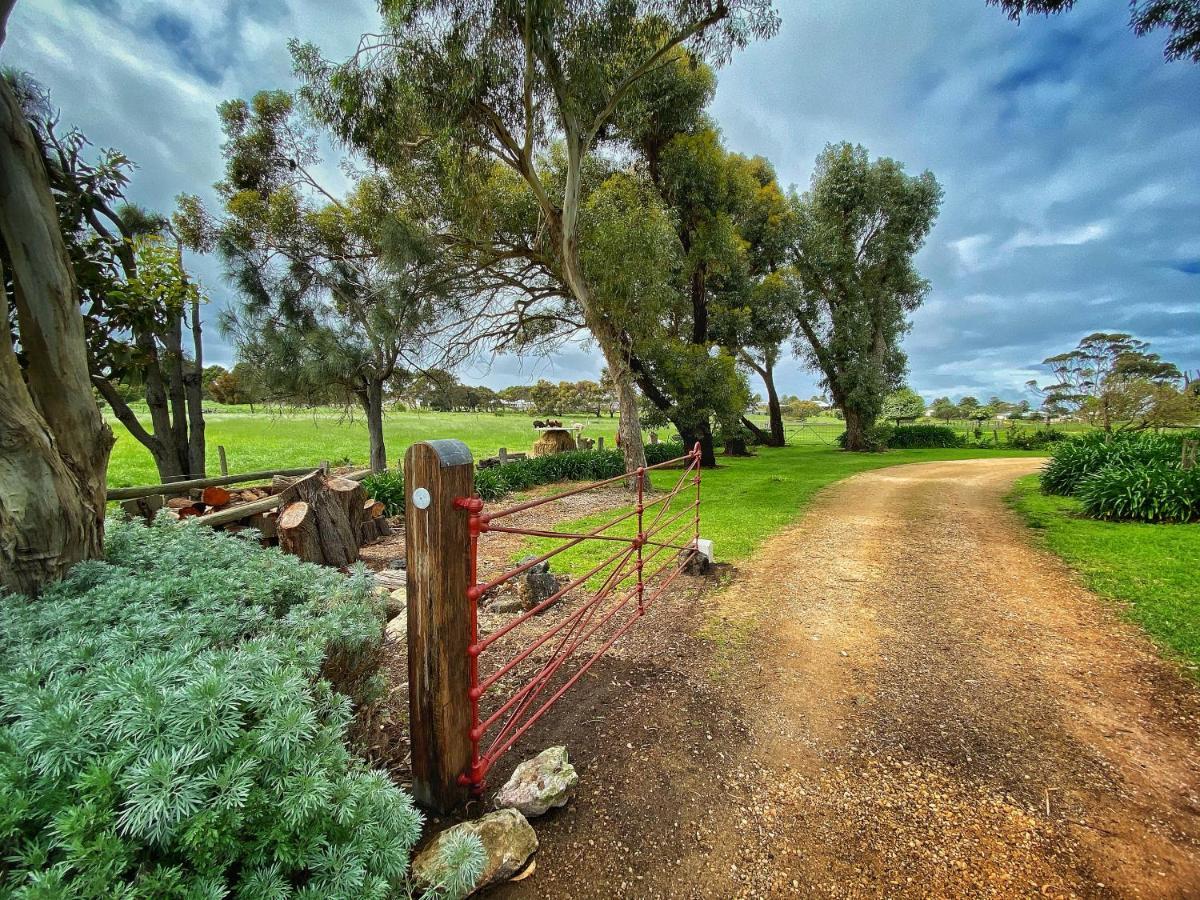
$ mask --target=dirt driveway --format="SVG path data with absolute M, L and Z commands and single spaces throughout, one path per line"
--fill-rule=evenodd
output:
M 1082 896 L 1200 897 L 1200 692 L 1106 604 L 1081 588 L 1059 562 L 1037 549 L 1002 499 L 1014 479 L 1037 468 L 1037 459 L 989 459 L 895 467 L 856 476 L 825 491 L 801 521 L 778 535 L 721 590 L 675 608 L 664 648 L 617 655 L 574 705 L 532 739 L 542 746 L 564 736 L 583 769 L 582 791 L 569 808 L 535 822 L 543 843 L 533 877 L 498 889 L 493 896 L 516 897 Z

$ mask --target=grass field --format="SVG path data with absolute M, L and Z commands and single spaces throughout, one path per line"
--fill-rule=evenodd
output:
M 1200 524 L 1171 525 L 1107 522 L 1082 517 L 1078 500 L 1041 494 L 1035 475 L 1020 480 L 1010 498 L 1014 507 L 1039 534 L 1046 547 L 1064 559 L 1096 593 L 1123 602 L 1129 616 L 1194 672 L 1200 672 Z
M 735 562 L 747 557 L 774 531 L 794 520 L 822 487 L 859 472 L 904 463 L 1002 456 L 1037 456 L 1043 454 L 1019 451 L 947 449 L 893 451 L 877 454 L 849 454 L 824 446 L 802 445 L 779 448 L 760 448 L 753 458 L 722 458 L 720 467 L 702 473 L 702 537 L 714 540 L 717 559 L 722 562 Z M 583 543 L 557 557 L 556 570 L 583 572 L 613 552 L 610 544 L 595 541 Z M 588 530 L 616 516 L 611 511 L 559 526 L 559 530 L 570 531 Z M 679 473 L 667 471 L 655 474 L 655 485 L 662 491 L 672 486 Z M 611 533 L 632 535 L 637 530 L 632 519 L 614 528 Z M 556 541 L 531 541 L 542 553 L 556 545 Z M 665 557 L 659 557 L 654 566 L 661 564 Z
M 368 452 L 366 425 L 362 416 L 348 417 L 335 410 L 326 409 L 282 414 L 260 409 L 252 415 L 247 408 L 206 404 L 206 442 L 209 475 L 218 472 L 217 445 L 225 446 L 231 473 L 295 467 L 322 462 L 367 464 Z M 494 455 L 502 445 L 513 451 L 528 450 L 537 436 L 531 425 L 535 417 L 509 413 L 445 413 L 410 411 L 387 413 L 385 435 L 389 463 L 395 466 L 411 443 L 429 439 L 456 438 L 466 443 L 477 458 Z M 117 438 L 110 461 L 107 481 L 111 487 L 158 483 L 159 479 L 149 452 L 117 422 L 112 425 Z M 583 434 L 594 439 L 603 435 L 607 445 L 612 446 L 616 436 L 616 419 L 576 416 L 561 418 L 565 425 L 577 422 L 589 423 Z

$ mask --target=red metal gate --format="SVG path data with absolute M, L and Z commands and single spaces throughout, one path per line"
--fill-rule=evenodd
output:
M 469 512 L 471 586 L 466 591 L 470 614 L 469 681 L 471 764 L 459 781 L 478 795 L 489 769 L 560 699 L 669 587 L 698 548 L 700 521 L 700 444 L 688 454 L 636 471 L 637 500 L 634 508 L 587 532 L 575 533 L 494 524 L 503 518 L 624 480 L 624 475 L 487 513 L 482 499 L 457 498 L 454 505 Z M 584 573 L 571 579 L 546 599 L 484 636 L 479 633 L 479 604 L 485 595 L 555 556 L 586 541 L 612 542 L 619 549 Z M 479 581 L 479 537 L 488 532 L 562 539 L 561 545 L 483 582 Z M 578 592 L 584 596 L 578 607 L 522 645 L 511 657 L 486 666 L 502 638 L 558 603 Z M 646 473 L 682 464 L 684 469 L 671 490 L 646 502 Z M 541 647 L 549 647 L 549 658 L 535 660 L 533 676 L 504 696 L 505 682 Z M 601 643 L 579 655 L 582 661 L 572 672 L 562 668 L 598 632 Z M 630 536 L 611 533 L 609 529 L 636 518 L 636 533 Z M 689 483 L 695 486 L 694 499 L 673 511 L 674 503 Z M 663 551 L 670 551 L 666 561 L 645 575 Z M 481 702 L 486 697 L 495 702 L 481 716 Z M 683 523 L 668 534 L 663 533 L 682 519 Z M 593 592 L 588 585 L 603 579 Z M 481 661 L 489 671 L 481 676 Z M 554 680 L 562 672 L 561 684 Z

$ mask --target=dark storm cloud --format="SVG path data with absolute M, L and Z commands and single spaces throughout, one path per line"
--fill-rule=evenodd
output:
M 933 170 L 947 191 L 940 220 L 918 262 L 933 288 L 905 343 L 914 387 L 926 395 L 1015 393 L 1037 372 L 1036 363 L 1093 330 L 1130 330 L 1190 370 L 1200 364 L 1200 65 L 1162 63 L 1158 37 L 1137 39 L 1128 32 L 1125 0 L 1095 0 L 1058 19 L 1029 18 L 1018 28 L 982 0 L 806 0 L 781 4 L 783 31 L 769 42 L 752 45 L 722 71 L 714 113 L 733 149 L 770 158 L 784 182 L 806 187 L 815 155 L 829 141 L 848 140 L 904 162 L 910 171 Z M 170 209 L 178 192 L 209 193 L 221 169 L 215 105 L 224 99 L 292 84 L 285 41 L 292 36 L 315 41 L 332 56 L 346 55 L 378 19 L 370 0 L 193 3 L 188 0 L 24 0 L 16 6 L 2 62 L 29 70 L 50 87 L 66 121 L 78 123 L 99 146 L 118 146 L 139 163 L 130 194 L 153 209 Z M 479 360 L 462 375 L 494 384 L 596 377 L 601 361 L 592 347 L 572 346 L 552 358 Z M 213 299 L 209 320 L 231 297 L 214 260 L 193 260 Z M 786 392 L 811 394 L 816 380 L 792 359 L 779 379 Z M 228 363 L 230 351 L 210 327 L 210 358 Z

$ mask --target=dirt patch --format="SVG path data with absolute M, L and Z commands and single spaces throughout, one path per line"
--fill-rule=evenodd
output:
M 722 589 L 697 600 L 702 584 L 691 582 L 659 605 L 509 757 L 512 764 L 552 743 L 565 742 L 581 766 L 581 794 L 568 808 L 535 821 L 542 844 L 534 877 L 496 889 L 497 897 L 606 897 L 979 896 L 1184 897 L 1200 895 L 1200 692 L 1110 605 L 1087 593 L 1058 561 L 1036 549 L 1001 499 L 1014 479 L 1037 466 L 1033 460 L 977 460 L 899 467 L 856 476 L 825 491 L 801 523 L 780 533 Z

